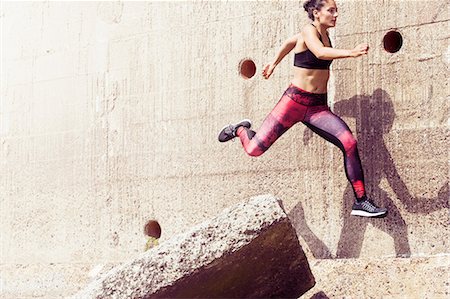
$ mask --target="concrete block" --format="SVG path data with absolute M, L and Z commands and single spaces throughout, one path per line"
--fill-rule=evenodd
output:
M 187 298 L 265 298 L 272 297 L 297 298 L 310 289 L 315 283 L 306 258 L 293 228 L 280 202 L 270 195 L 256 197 L 227 209 L 216 217 L 197 226 L 183 234 L 173 237 L 134 260 L 116 268 L 92 283 L 88 287 L 72 297 L 72 299 L 81 298 Z

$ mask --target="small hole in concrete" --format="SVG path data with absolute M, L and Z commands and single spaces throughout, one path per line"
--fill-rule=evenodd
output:
M 240 64 L 239 69 L 241 76 L 245 79 L 249 79 L 253 77 L 255 75 L 256 71 L 256 67 L 255 63 L 252 60 L 248 59 L 244 59 Z
M 161 228 L 159 224 L 156 220 L 149 220 L 146 224 L 144 228 L 144 232 L 146 236 L 152 237 L 158 239 L 160 238 L 161 234 Z
M 395 31 L 390 31 L 384 36 L 383 41 L 384 48 L 387 52 L 394 53 L 399 51 L 402 46 L 403 42 L 403 40 L 402 36 L 399 32 Z

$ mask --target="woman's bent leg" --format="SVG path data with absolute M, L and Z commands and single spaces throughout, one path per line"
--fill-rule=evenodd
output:
M 259 156 L 269 149 L 272 144 L 284 133 L 297 122 L 303 120 L 307 107 L 295 102 L 288 96 L 284 94 L 278 103 L 265 119 L 258 131 L 256 132 L 244 127 L 240 127 L 237 131 L 237 135 L 238 135 L 245 151 L 251 156 Z

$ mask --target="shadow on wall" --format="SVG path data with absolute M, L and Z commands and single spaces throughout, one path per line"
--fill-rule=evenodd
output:
M 315 294 L 311 297 L 309 298 L 312 299 L 329 299 L 329 297 L 322 291 L 319 292 Z
M 375 227 L 387 233 L 394 239 L 395 249 L 397 257 L 409 257 L 411 253 L 408 237 L 407 226 L 399 210 L 387 192 L 381 188 L 381 180 L 385 178 L 405 209 L 410 213 L 427 214 L 445 208 L 449 208 L 448 198 L 449 194 L 448 182 L 440 189 L 437 198 L 417 198 L 413 197 L 399 175 L 394 162 L 384 142 L 383 135 L 388 133 L 391 129 L 395 118 L 395 114 L 390 96 L 383 89 L 378 89 L 370 96 L 362 96 L 358 95 L 346 100 L 341 101 L 335 104 L 334 111 L 337 115 L 344 117 L 354 117 L 356 121 L 358 146 L 363 165 L 366 187 L 369 196 L 373 197 L 376 203 L 389 209 L 388 217 L 381 219 L 375 219 L 350 216 L 354 195 L 349 183 L 344 193 L 344 205 L 342 214 L 344 218 L 336 255 L 334 256 L 327 247 L 311 230 L 305 221 L 303 208 L 300 201 L 290 212 L 290 217 L 298 235 L 304 239 L 315 258 L 356 258 L 360 255 L 366 227 L 369 222 Z M 306 144 L 313 135 L 312 130 L 305 130 L 304 143 Z

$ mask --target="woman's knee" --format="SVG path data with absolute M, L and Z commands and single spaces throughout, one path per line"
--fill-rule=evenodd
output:
M 349 131 L 347 131 L 343 133 L 339 138 L 343 146 L 345 151 L 348 152 L 353 150 L 357 148 L 357 141 L 354 137 L 352 133 Z
M 250 146 L 244 149 L 249 156 L 256 157 L 260 156 L 266 151 L 255 145 L 254 146 Z

